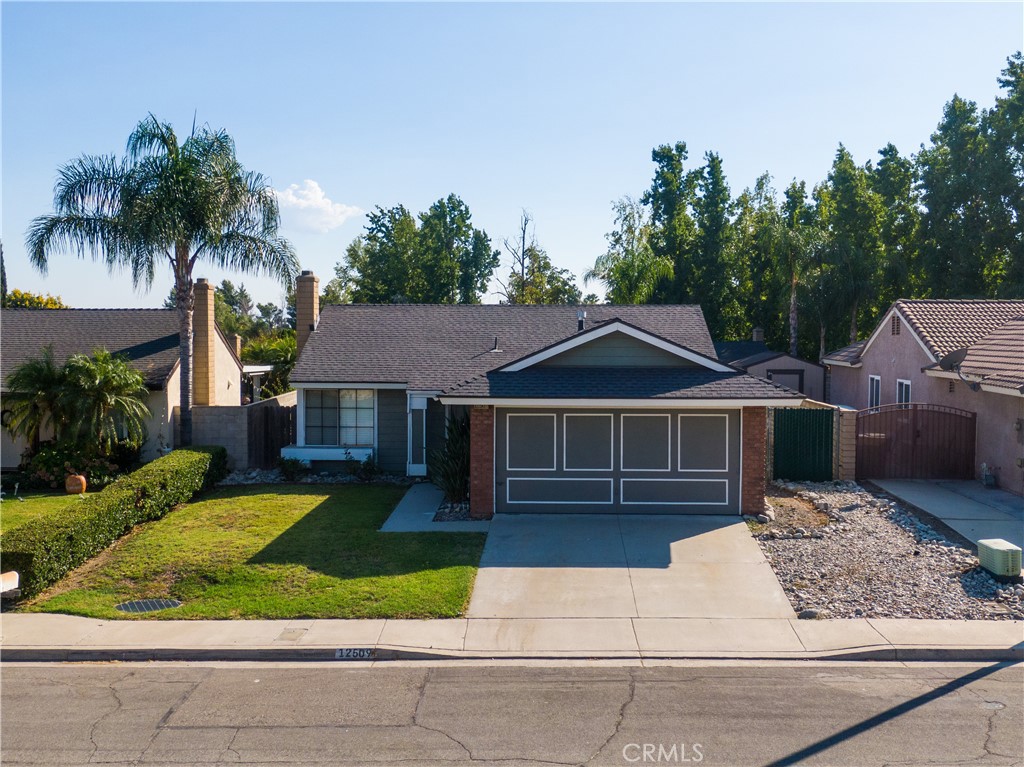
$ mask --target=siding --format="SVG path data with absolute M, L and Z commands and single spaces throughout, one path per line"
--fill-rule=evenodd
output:
M 615 332 L 568 350 L 537 365 L 539 366 L 570 367 L 696 367 L 695 363 L 689 361 L 620 332 Z
M 824 401 L 824 368 L 815 364 L 787 356 L 755 364 L 747 368 L 748 373 L 763 378 L 769 378 L 768 374 L 772 373 L 772 380 L 775 380 L 775 375 L 791 371 L 803 371 L 803 385 L 801 392 L 812 399 L 820 402 Z M 788 385 L 787 381 L 781 379 L 775 381 L 783 385 Z
M 408 436 L 407 399 L 406 390 L 380 389 L 377 393 L 377 462 L 381 469 L 389 473 L 405 475 L 407 467 Z

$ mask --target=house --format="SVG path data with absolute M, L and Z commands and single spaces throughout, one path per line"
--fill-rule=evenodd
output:
M 318 307 L 318 278 L 305 271 L 297 283 L 298 360 L 290 379 L 298 394 L 297 441 L 281 453 L 317 465 L 372 456 L 386 471 L 413 476 L 427 475 L 430 454 L 443 444 L 447 420 L 469 414 L 471 449 L 471 515 L 484 518 L 497 512 L 758 513 L 763 509 L 766 407 L 800 405 L 805 397 L 782 386 L 739 371 L 718 361 L 701 310 L 695 306 L 586 306 L 432 305 L 353 305 Z
M 829 372 L 829 402 L 861 410 L 894 403 L 927 403 L 974 412 L 977 419 L 975 465 L 976 475 L 981 478 L 981 463 L 998 476 L 1000 486 L 1024 495 L 1024 301 L 966 300 L 899 300 L 893 304 L 867 339 L 831 353 L 822 359 Z
M 173 414 L 180 401 L 179 343 L 178 317 L 176 310 L 154 309 L 4 309 L 2 313 L 2 353 L 0 357 L 0 380 L 5 382 L 13 369 L 27 360 L 39 357 L 46 345 L 52 345 L 56 361 L 61 364 L 74 354 L 89 354 L 99 348 L 127 357 L 132 367 L 142 375 L 149 392 L 146 402 L 152 414 L 147 423 L 148 436 L 142 451 L 142 460 L 151 460 L 174 446 Z M 239 405 L 242 367 L 238 355 L 238 338 L 225 338 L 213 319 L 214 287 L 201 278 L 195 285 L 193 388 L 193 402 L 199 405 Z M 1 438 L 2 469 L 9 470 L 18 467 L 26 445 L 22 439 L 15 440 L 3 429 Z
M 737 341 L 715 342 L 714 346 L 719 360 L 755 376 L 769 380 L 804 394 L 809 399 L 820 402 L 824 401 L 825 368 L 821 365 L 801 359 L 784 352 L 770 351 L 764 341 L 764 334 L 762 328 L 754 328 L 751 341 Z

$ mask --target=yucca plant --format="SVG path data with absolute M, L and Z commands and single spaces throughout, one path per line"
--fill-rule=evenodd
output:
M 452 503 L 460 503 L 468 500 L 469 494 L 470 462 L 470 437 L 469 418 L 464 416 L 449 421 L 446 439 L 442 448 L 430 454 L 428 463 L 432 482 L 444 492 L 445 499 Z

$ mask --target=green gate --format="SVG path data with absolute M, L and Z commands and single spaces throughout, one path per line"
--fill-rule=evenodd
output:
M 833 479 L 833 445 L 834 413 L 832 409 L 804 408 L 779 408 L 774 410 L 773 433 L 773 478 L 801 481 L 828 481 Z

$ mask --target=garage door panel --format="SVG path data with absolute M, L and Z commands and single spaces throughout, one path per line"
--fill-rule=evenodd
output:
M 623 471 L 671 471 L 671 414 L 622 414 L 621 419 L 621 467 Z
M 563 467 L 569 471 L 612 471 L 614 464 L 614 451 L 613 438 L 614 416 L 610 414 L 564 414 Z
M 729 468 L 729 417 L 724 414 L 678 414 L 679 471 L 688 472 L 708 471 L 715 472 L 727 472 Z
M 625 479 L 621 479 L 621 502 L 625 505 L 676 505 L 681 506 L 714 505 L 727 506 L 729 502 L 729 482 L 724 479 Z
M 507 418 L 507 459 L 506 468 L 510 470 L 543 470 L 552 471 L 556 469 L 556 414 L 520 414 L 508 413 Z
M 556 504 L 613 504 L 614 483 L 612 479 L 538 478 L 507 478 L 506 483 L 507 502 L 512 505 L 537 503 Z

